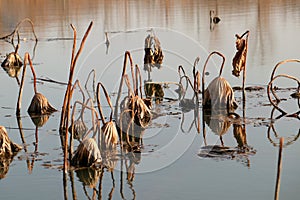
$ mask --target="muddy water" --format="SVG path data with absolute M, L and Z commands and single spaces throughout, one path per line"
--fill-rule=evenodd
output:
M 152 27 L 159 38 L 165 55 L 163 67 L 152 71 L 149 78 L 146 72 L 142 71 L 143 80 L 178 82 L 177 66 L 181 65 L 185 68 L 188 75 L 192 76 L 192 66 L 196 56 L 200 57 L 198 68 L 202 74 L 203 65 L 209 52 L 216 50 L 222 52 L 226 58 L 223 76 L 234 86 L 241 86 L 242 79 L 231 76 L 231 60 L 235 53 L 235 35 L 250 29 L 246 86 L 263 86 L 265 90 L 246 92 L 246 106 L 243 111 L 240 91 L 234 92 L 240 107 L 235 111 L 241 116 L 246 115 L 240 122 L 245 132 L 237 132 L 241 126 L 232 126 L 233 122 L 225 123 L 217 117 L 203 117 L 201 106 L 198 113 L 181 108 L 178 101 L 165 100 L 160 104 L 154 106 L 153 110 L 158 116 L 143 133 L 143 146 L 141 154 L 126 154 L 125 159 L 116 161 L 114 171 L 70 171 L 65 181 L 62 166 L 63 154 L 58 129 L 61 112 L 54 113 L 42 127 L 36 128 L 26 111 L 33 94 L 33 88 L 29 70 L 26 77 L 21 114 L 22 129 L 19 129 L 15 112 L 18 89 L 17 82 L 1 70 L 0 99 L 1 125 L 6 127 L 10 138 L 15 142 L 23 145 L 23 150 L 17 154 L 9 165 L 8 171 L 1 172 L 0 199 L 87 199 L 92 198 L 139 199 L 272 199 L 275 195 L 279 137 L 285 137 L 279 195 L 280 199 L 297 199 L 299 180 L 299 160 L 297 156 L 300 150 L 298 138 L 299 130 L 299 119 L 284 117 L 273 121 L 280 113 L 276 111 L 272 114 L 272 108 L 269 104 L 266 89 L 272 69 L 278 61 L 293 58 L 298 58 L 300 42 L 299 36 L 300 28 L 299 1 L 241 1 L 235 2 L 223 1 L 123 1 L 58 1 L 44 2 L 28 1 L 22 2 L 1 0 L 0 35 L 11 33 L 18 21 L 26 17 L 32 19 L 39 40 L 34 51 L 35 43 L 28 24 L 20 30 L 21 42 L 20 55 L 28 52 L 32 55 L 38 77 L 63 83 L 67 81 L 73 37 L 70 22 L 77 27 L 79 42 L 90 21 L 95 22 L 76 67 L 75 77 L 84 84 L 89 72 L 95 68 L 97 82 L 102 81 L 115 101 L 121 74 L 124 52 L 130 50 L 135 63 L 143 67 L 144 40 Z M 38 91 L 46 96 L 54 107 L 61 109 L 65 85 L 44 81 L 38 81 Z M 289 96 L 292 90 L 280 90 L 277 95 L 288 100 L 279 104 L 289 112 L 294 112 L 299 108 L 296 101 Z M 286 64 L 278 69 L 277 73 L 286 73 L 300 78 L 300 71 L 298 64 Z M 221 60 L 215 57 L 208 67 L 207 82 L 211 81 L 218 73 Z M 4 60 L 5 54 L 13 51 L 12 44 L 0 40 L 0 61 Z M 221 19 L 220 24 L 210 24 L 209 11 L 213 9 Z M 179 98 L 173 85 L 165 90 L 165 96 L 172 99 Z M 277 84 L 286 87 L 296 87 L 295 83 L 281 79 Z M 245 152 L 236 150 L 242 137 L 248 148 Z M 104 32 L 108 32 L 110 44 L 107 49 Z M 76 90 L 73 101 L 81 98 L 80 93 Z M 199 113 L 200 132 L 197 131 L 197 119 Z M 192 98 L 191 90 L 187 92 L 186 98 Z M 105 106 L 105 111 L 108 117 L 109 109 Z M 88 87 L 91 92 L 92 85 L 90 81 Z M 88 115 L 85 122 L 90 123 Z

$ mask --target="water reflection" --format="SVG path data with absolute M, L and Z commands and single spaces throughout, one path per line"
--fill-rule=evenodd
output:
M 276 110 L 276 108 L 273 108 L 271 112 L 270 121 L 270 123 L 267 130 L 267 137 L 271 144 L 276 147 L 279 146 L 279 140 L 280 138 L 284 138 L 285 142 L 282 146 L 286 147 L 293 144 L 299 138 L 300 134 L 300 128 L 296 131 L 291 133 L 290 129 L 287 136 L 287 133 L 283 133 L 287 131 L 285 131 L 280 134 L 281 133 L 276 130 L 276 124 L 279 124 L 279 128 L 285 127 L 289 127 L 291 123 L 292 124 L 296 124 L 300 121 L 299 120 L 298 118 L 282 116 L 279 118 L 274 118 L 274 114 Z
M 246 125 L 242 123 L 241 118 L 236 114 L 232 113 L 228 115 L 226 110 L 211 110 L 208 112 L 204 110 L 203 113 L 203 131 L 204 145 L 201 149 L 198 155 L 202 158 L 211 158 L 217 160 L 225 160 L 227 159 L 232 160 L 236 160 L 241 163 L 250 168 L 250 161 L 249 156 L 252 156 L 256 154 L 256 150 L 253 147 L 249 146 L 247 142 Z M 233 128 L 233 136 L 237 144 L 238 145 L 234 147 L 226 146 L 223 140 L 223 136 L 228 133 L 229 130 L 232 124 Z M 222 144 L 207 144 L 206 137 L 207 139 L 206 128 L 206 124 L 210 128 L 212 132 L 219 136 L 219 140 Z

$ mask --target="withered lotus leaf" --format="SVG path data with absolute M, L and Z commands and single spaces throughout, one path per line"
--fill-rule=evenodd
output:
M 222 77 L 216 77 L 208 86 L 206 90 L 204 91 L 204 95 L 203 104 L 205 108 L 223 109 L 227 108 L 230 109 L 235 109 L 237 108 L 237 104 L 235 101 L 233 90 L 227 80 Z
M 245 69 L 246 59 L 247 51 L 247 47 L 246 40 L 242 38 L 238 35 L 236 35 L 236 47 L 237 51 L 234 57 L 232 62 L 233 68 L 232 74 L 237 77 L 239 77 L 240 76 L 240 72 Z
M 116 128 L 115 123 L 112 121 L 108 121 L 110 122 L 106 122 L 101 128 L 102 144 L 103 147 L 108 148 L 113 147 L 117 144 L 118 140 L 118 132 Z
M 0 157 L 3 157 L 8 158 L 12 156 L 22 149 L 23 148 L 19 145 L 12 142 L 8 136 L 7 132 L 4 126 L 0 126 Z
M 71 160 L 71 164 L 74 166 L 84 166 L 88 167 L 94 164 L 99 163 L 103 160 L 102 159 L 100 151 L 96 142 L 94 138 L 85 138 L 79 145 L 76 150 Z
M 162 85 L 158 83 L 147 83 L 144 86 L 144 90 L 147 98 L 148 97 L 154 97 L 155 99 L 162 100 L 164 96 L 164 93 Z
M 80 119 L 76 120 L 74 122 L 74 138 L 77 140 L 81 140 L 83 136 L 87 131 L 88 129 L 84 122 Z M 71 125 L 68 130 L 71 134 L 72 130 L 72 125 Z
M 164 55 L 163 55 L 159 39 L 152 33 L 147 36 L 145 40 L 145 51 L 144 62 L 145 68 L 149 69 L 146 66 L 148 65 L 153 66 L 153 65 L 159 68 L 163 61 Z
M 29 112 L 27 113 L 42 114 L 51 114 L 53 112 L 57 111 L 48 101 L 46 97 L 40 93 L 36 93 L 32 99 L 31 103 L 27 111 Z
M 152 118 L 151 110 L 151 105 L 149 100 L 140 98 L 139 96 L 132 96 L 132 97 L 128 99 L 126 108 L 133 110 L 134 114 L 134 121 L 135 123 L 143 128 L 144 128 L 149 125 L 150 122 Z
M 16 53 L 14 52 L 10 52 L 12 53 L 7 54 L 5 60 L 2 62 L 1 67 L 19 67 L 19 68 L 23 66 L 23 63 L 21 57 Z

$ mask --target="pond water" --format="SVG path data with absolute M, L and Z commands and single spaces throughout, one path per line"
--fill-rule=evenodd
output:
M 241 34 L 249 30 L 249 42 L 246 86 L 263 86 L 263 90 L 246 92 L 246 104 L 243 110 L 241 91 L 234 91 L 239 106 L 235 112 L 243 117 L 240 123 L 227 122 L 212 117 L 208 120 L 201 107 L 197 109 L 187 110 L 179 106 L 179 101 L 169 101 L 179 97 L 173 86 L 165 89 L 165 99 L 159 104 L 154 104 L 153 111 L 157 116 L 143 132 L 143 145 L 140 154 L 127 153 L 124 159 L 113 160 L 115 167 L 111 170 L 96 171 L 92 169 L 82 171 L 70 170 L 66 176 L 63 171 L 63 151 L 59 132 L 60 112 L 53 113 L 42 127 L 36 128 L 26 110 L 34 93 L 31 76 L 27 69 L 20 121 L 21 129 L 15 114 L 19 88 L 15 80 L 1 70 L 0 99 L 0 125 L 6 127 L 10 139 L 24 147 L 14 158 L 6 171 L 1 169 L 0 199 L 177 199 L 275 199 L 275 192 L 279 146 L 279 138 L 284 137 L 285 141 L 282 156 L 282 166 L 279 199 L 298 199 L 298 189 L 300 184 L 299 167 L 299 119 L 290 117 L 284 117 L 274 120 L 280 113 L 272 110 L 267 94 L 267 87 L 273 67 L 281 60 L 299 58 L 300 2 L 296 0 L 280 1 L 204 1 L 100 1 L 34 1 L 0 0 L 0 36 L 11 33 L 19 21 L 27 17 L 33 21 L 38 42 L 34 41 L 29 24 L 24 23 L 20 31 L 21 44 L 19 52 L 22 58 L 26 51 L 32 56 L 37 76 L 42 80 L 38 81 L 38 91 L 44 94 L 53 106 L 61 111 L 66 85 L 43 80 L 51 79 L 61 83 L 67 83 L 71 56 L 73 32 L 69 24 L 73 23 L 77 30 L 78 46 L 90 21 L 94 23 L 76 67 L 74 77 L 84 85 L 90 71 L 94 69 L 96 73 L 96 82 L 102 81 L 115 103 L 120 81 L 125 51 L 130 51 L 135 63 L 143 67 L 144 49 L 144 40 L 152 28 L 160 40 L 164 55 L 163 65 L 161 69 L 153 69 L 150 75 L 141 69 L 143 80 L 178 82 L 179 78 L 177 71 L 179 65 L 183 66 L 188 76 L 192 78 L 192 66 L 197 56 L 201 58 L 197 69 L 202 73 L 203 65 L 209 53 L 216 50 L 225 55 L 226 61 L 222 76 L 226 78 L 232 86 L 241 86 L 242 80 L 231 75 L 231 63 L 236 51 L 235 46 L 235 34 Z M 290 97 L 291 90 L 278 90 L 278 96 L 288 99 L 279 105 L 289 112 L 296 112 L 299 108 L 297 101 Z M 206 83 L 210 82 L 218 73 L 221 60 L 216 55 L 207 67 Z M 289 63 L 278 68 L 277 74 L 284 73 L 300 78 L 299 64 Z M 0 44 L 0 61 L 4 61 L 6 53 L 14 51 L 12 44 L 1 39 Z M 210 24 L 210 14 L 211 9 L 222 19 L 218 24 Z M 296 87 L 296 83 L 285 80 L 278 80 L 277 84 L 281 87 Z M 245 152 L 236 149 L 241 139 L 248 148 Z M 81 99 L 80 92 L 75 90 L 73 102 Z M 106 47 L 105 32 L 108 33 L 110 45 Z M 104 106 L 105 115 L 109 115 L 109 106 Z M 191 87 L 185 97 L 192 98 Z M 86 115 L 85 119 L 88 125 L 91 119 Z M 198 118 L 200 130 L 196 130 Z M 92 85 L 90 81 L 88 87 L 91 92 Z

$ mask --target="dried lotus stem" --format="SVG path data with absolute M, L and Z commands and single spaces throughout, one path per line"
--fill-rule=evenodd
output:
M 279 66 L 286 63 L 292 62 L 296 62 L 300 63 L 300 60 L 294 59 L 286 59 L 288 60 L 284 60 L 277 63 L 273 69 L 272 73 L 271 74 L 271 78 L 270 80 L 271 82 L 274 77 L 276 71 Z M 275 93 L 274 89 L 273 88 L 273 84 L 271 84 L 270 88 L 272 93 L 275 98 L 277 102 L 280 102 L 280 100 Z
M 28 18 L 24 18 L 26 19 L 21 20 L 16 26 L 14 30 L 12 31 L 13 32 L 5 36 L 1 37 L 0 36 L 0 40 L 6 39 L 12 36 L 11 41 L 13 43 L 14 37 L 17 33 L 18 39 L 19 37 L 19 33 L 18 33 L 20 26 L 23 22 L 27 22 L 26 21 L 30 23 L 32 31 L 36 41 L 38 41 L 37 37 L 34 30 L 34 25 L 32 21 Z
M 96 73 L 95 69 L 92 69 L 89 74 L 88 76 L 84 87 L 85 87 L 85 89 L 87 92 L 90 98 L 91 98 L 91 96 L 87 87 L 88 82 L 92 74 L 93 74 L 92 84 L 92 88 L 94 96 L 93 100 L 94 99 L 96 99 L 96 98 L 95 94 L 96 96 L 95 87 L 96 89 L 95 85 Z
M 114 116 L 115 114 L 115 119 L 117 119 L 118 111 L 118 106 L 120 101 L 122 90 L 124 78 L 125 73 L 126 75 L 126 70 L 128 58 L 129 58 L 131 68 L 133 68 L 133 61 L 131 55 L 129 51 L 126 51 L 124 56 L 123 67 L 122 73 L 121 75 L 121 79 L 119 87 L 118 94 L 116 101 L 115 107 L 115 111 Z
M 299 89 L 300 85 L 300 80 L 299 80 L 296 78 L 295 77 L 284 74 L 279 74 L 281 75 L 278 75 L 274 77 L 273 78 L 269 83 L 267 89 L 268 98 L 270 102 L 273 106 L 275 108 L 279 111 L 284 115 L 288 114 L 283 110 L 277 106 L 271 98 L 271 90 L 272 84 L 277 78 L 282 77 L 286 78 L 291 79 L 297 82 L 298 86 Z M 297 112 L 293 114 L 299 113 Z
M 283 147 L 284 139 L 282 136 L 280 139 L 280 143 L 278 156 L 277 173 L 276 181 L 275 192 L 275 198 L 273 199 L 278 200 L 279 198 L 280 186 L 280 182 L 281 178 L 280 178 L 282 166 L 282 151 Z
M 106 122 L 103 114 L 100 98 L 100 87 L 102 88 L 106 98 L 107 102 L 109 105 L 111 109 L 110 117 L 109 121 L 112 121 L 113 108 L 112 103 L 107 91 L 101 82 L 100 81 L 97 85 L 97 101 L 99 113 L 103 124 L 107 123 Z
M 88 35 L 92 27 L 93 23 L 94 22 L 91 22 L 88 27 L 82 40 L 79 48 L 75 57 L 76 39 L 77 32 L 75 28 L 71 23 L 71 26 L 73 30 L 74 36 L 73 43 L 71 60 L 69 78 L 67 87 L 64 98 L 63 106 L 61 114 L 60 129 L 60 131 L 66 131 L 61 135 L 65 135 L 64 152 L 64 171 L 66 174 L 67 170 L 67 158 L 68 150 L 67 152 L 68 140 L 68 131 L 67 129 L 69 121 L 70 115 L 70 105 L 72 96 L 71 85 L 72 87 L 73 76 L 76 64 L 77 61 L 79 56 L 82 51 L 84 45 Z

